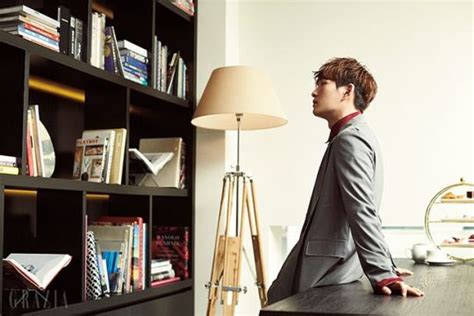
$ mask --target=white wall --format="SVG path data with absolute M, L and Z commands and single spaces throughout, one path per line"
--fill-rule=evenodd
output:
M 195 197 L 195 270 L 194 276 L 195 294 L 195 315 L 205 315 L 207 304 L 207 291 L 204 286 L 209 281 L 214 247 L 214 242 L 222 179 L 224 173 L 225 151 L 225 132 L 200 129 L 197 129 L 197 143 Z M 197 96 L 199 100 L 212 70 L 225 64 L 226 55 L 225 40 L 226 36 L 225 27 L 225 3 L 221 1 L 200 0 L 198 10 L 197 91 Z
M 244 133 L 242 140 L 242 169 L 253 174 L 256 182 L 266 244 L 271 244 L 269 225 L 302 225 L 318 166 L 324 152 L 329 131 L 325 122 L 312 116 L 311 92 L 313 88 L 312 71 L 333 56 L 353 56 L 368 66 L 379 84 L 379 93 L 365 115 L 380 141 L 384 153 L 385 173 L 385 188 L 381 214 L 385 226 L 422 226 L 425 209 L 431 197 L 443 187 L 458 181 L 461 176 L 474 183 L 473 77 L 472 33 L 473 11 L 471 2 L 411 1 L 253 1 L 231 1 L 237 25 L 234 39 L 226 38 L 228 50 L 232 42 L 236 58 L 233 63 L 254 65 L 263 68 L 272 78 L 277 92 L 289 118 L 288 125 L 278 129 Z M 259 308 L 255 292 L 240 297 L 239 315 L 256 315 Z M 234 137 L 227 137 L 226 147 L 228 154 L 235 145 Z M 250 286 L 248 274 L 243 268 L 243 280 Z M 236 159 L 231 155 L 227 155 L 226 167 Z

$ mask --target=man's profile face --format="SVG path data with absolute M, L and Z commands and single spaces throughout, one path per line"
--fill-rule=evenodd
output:
M 337 88 L 335 81 L 328 79 L 322 78 L 317 80 L 315 84 L 315 88 L 312 93 L 313 101 L 313 113 L 314 115 L 322 118 L 327 119 L 337 110 L 341 107 L 341 101 L 343 94 L 343 88 L 341 87 Z

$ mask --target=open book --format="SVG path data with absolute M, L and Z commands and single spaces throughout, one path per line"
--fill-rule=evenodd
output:
M 129 148 L 130 158 L 135 159 L 139 161 L 143 164 L 147 171 L 156 175 L 157 175 L 159 171 L 163 168 L 163 166 L 173 158 L 174 154 L 173 152 L 144 153 L 140 152 L 137 148 Z
M 67 254 L 48 254 L 26 253 L 13 253 L 3 260 L 3 268 L 6 273 L 11 275 L 18 279 L 29 288 L 34 288 L 44 290 L 59 272 L 62 269 L 68 265 L 73 257 Z

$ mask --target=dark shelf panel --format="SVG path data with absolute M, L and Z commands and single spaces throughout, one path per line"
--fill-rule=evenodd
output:
M 49 189 L 56 190 L 79 191 L 83 191 L 91 193 L 116 194 L 129 195 L 146 195 L 159 196 L 182 197 L 188 197 L 188 189 L 183 190 L 171 188 L 157 188 L 126 185 L 121 185 L 98 183 L 65 179 L 61 179 L 37 177 L 10 175 L 0 175 L 0 184 L 9 187 L 23 189 Z
M 91 301 L 84 303 L 71 304 L 66 307 L 51 309 L 29 313 L 26 315 L 59 315 L 57 316 L 97 313 L 115 309 L 166 296 L 192 289 L 193 283 L 193 279 L 188 279 L 160 287 L 154 288 L 149 288 L 143 291 L 125 294 L 99 300 Z
M 159 100 L 162 100 L 175 105 L 186 108 L 192 108 L 192 101 L 181 99 L 175 96 L 167 94 L 151 88 L 143 86 L 139 84 L 101 69 L 94 67 L 84 62 L 76 60 L 71 57 L 54 51 L 31 42 L 19 37 L 0 30 L 0 42 L 16 47 L 38 56 L 84 73 L 131 89 L 131 90 L 151 96 Z
M 191 22 L 193 21 L 193 17 L 189 15 L 182 10 L 171 3 L 170 0 L 157 0 L 157 3 L 165 7 L 173 12 L 182 18 L 189 22 Z

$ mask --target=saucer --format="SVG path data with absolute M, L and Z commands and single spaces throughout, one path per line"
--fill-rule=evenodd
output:
M 431 266 L 449 266 L 454 265 L 455 261 L 453 260 L 440 261 L 432 260 L 426 260 L 425 262 Z

